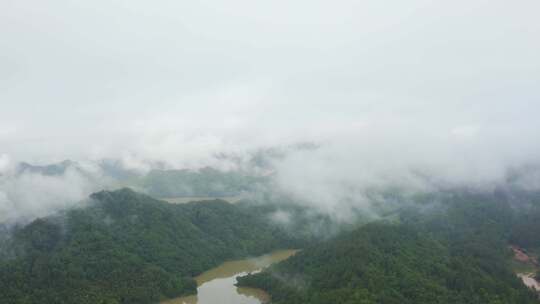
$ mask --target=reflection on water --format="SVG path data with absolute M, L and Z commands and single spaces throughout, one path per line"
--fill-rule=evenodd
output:
M 286 259 L 295 253 L 297 250 L 281 250 L 262 256 L 243 260 L 226 262 L 219 266 L 206 272 L 195 278 L 198 285 L 198 295 L 179 298 L 163 302 L 163 304 L 259 304 L 269 301 L 269 296 L 263 291 L 258 289 L 233 286 L 236 282 L 236 277 L 256 272 L 272 264 Z

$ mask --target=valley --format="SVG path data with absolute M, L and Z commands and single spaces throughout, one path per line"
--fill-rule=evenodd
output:
M 460 189 L 416 196 L 411 200 L 397 192 L 391 196 L 400 203 L 386 204 L 377 219 L 357 215 L 354 222 L 344 224 L 326 215 L 301 208 L 285 197 L 276 196 L 264 201 L 243 200 L 233 203 L 217 199 L 172 204 L 126 188 L 113 191 L 100 191 L 91 195 L 86 207 L 70 209 L 6 231 L 11 237 L 2 239 L 0 271 L 0 302 L 10 304 L 33 303 L 40 299 L 47 303 L 147 304 L 160 302 L 169 304 L 260 303 L 290 304 L 313 303 L 396 303 L 452 303 L 477 304 L 490 303 L 520 304 L 537 303 L 536 294 L 526 286 L 534 287 L 533 273 L 521 272 L 517 277 L 512 263 L 518 262 L 535 267 L 535 260 L 528 251 L 539 243 L 533 232 L 540 217 L 540 195 L 536 193 L 472 193 Z M 282 221 L 285 216 L 295 221 Z M 299 252 L 285 248 L 300 248 Z M 426 213 L 433 206 L 439 206 Z
M 207 271 L 196 277 L 197 286 L 197 295 L 179 298 L 162 302 L 162 304 L 211 304 L 215 303 L 230 304 L 259 304 L 268 302 L 270 299 L 267 293 L 262 290 L 246 287 L 236 287 L 236 277 L 258 272 L 267 267 L 273 264 L 284 260 L 294 255 L 298 250 L 280 250 L 257 257 L 240 260 L 226 262 L 217 267 Z
M 540 304 L 540 0 L 508 1 L 378 1 L 224 1 L 64 0 L 42 1 L 0 0 L 0 304 Z

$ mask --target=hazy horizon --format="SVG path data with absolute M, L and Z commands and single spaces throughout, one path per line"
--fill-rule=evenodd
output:
M 245 160 L 255 151 L 307 142 L 319 145 L 319 149 L 291 151 L 286 156 L 272 162 L 277 185 L 290 192 L 305 196 L 324 208 L 335 208 L 336 201 L 347 200 L 368 188 L 392 186 L 420 189 L 439 183 L 485 187 L 502 182 L 511 169 L 540 165 L 540 56 L 540 22 L 537 16 L 539 1 L 466 1 L 436 2 L 419 0 L 389 4 L 378 1 L 307 1 L 259 3 L 248 1 L 182 3 L 174 0 L 150 4 L 144 1 L 93 1 L 91 5 L 72 1 L 23 2 L 10 0 L 0 4 L 0 175 L 19 161 L 45 163 L 69 159 L 83 161 L 112 158 L 131 168 L 144 167 L 159 161 L 171 168 L 198 168 L 206 166 L 235 169 L 222 155 Z M 9 211 L 21 195 L 12 189 L 30 185 L 50 193 L 53 200 L 65 181 L 75 189 L 69 199 L 78 198 L 92 188 L 77 177 L 51 181 L 37 176 L 22 180 L 4 176 L 0 181 L 0 199 Z M 538 188 L 540 173 L 530 175 L 527 184 Z M 418 175 L 433 178 L 428 184 Z M 31 194 L 31 200 L 43 197 Z

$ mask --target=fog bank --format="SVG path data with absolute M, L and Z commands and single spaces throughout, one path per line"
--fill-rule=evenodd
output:
M 511 4 L 503 0 L 437 2 L 422 0 L 388 3 L 374 0 L 358 1 L 276 1 L 264 3 L 243 0 L 151 3 L 146 1 L 96 0 L 88 4 L 64 0 L 45 2 L 1 1 L 0 11 L 0 219 L 42 216 L 52 209 L 63 208 L 104 184 L 100 172 L 94 179 L 69 170 L 61 176 L 13 175 L 13 164 L 23 161 L 44 164 L 68 159 L 96 164 L 105 159 L 117 160 L 124 168 L 143 174 L 154 168 L 198 169 L 209 166 L 223 170 L 241 170 L 273 176 L 273 188 L 326 212 L 366 205 L 366 193 L 375 189 L 396 188 L 419 192 L 450 187 L 489 189 L 510 181 L 530 190 L 539 188 L 540 142 L 540 38 L 539 1 L 521 0 Z M 299 143 L 312 143 L 317 149 L 290 149 Z M 255 156 L 265 159 L 263 169 Z

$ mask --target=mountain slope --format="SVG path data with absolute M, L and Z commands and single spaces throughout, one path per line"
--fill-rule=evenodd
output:
M 61 216 L 39 219 L 24 227 L 16 230 L 10 244 L 15 257 L 0 263 L 0 303 L 153 303 L 162 299 L 195 292 L 197 286 L 191 277 L 228 259 L 261 253 L 289 245 L 288 240 L 278 231 L 227 202 L 217 200 L 180 205 L 172 205 L 132 191 L 127 189 L 111 192 L 103 191 L 92 195 L 89 208 L 72 210 Z
M 512 208 L 502 200 L 465 194 L 451 197 L 444 206 L 433 213 L 426 213 L 419 209 L 402 215 L 401 224 L 373 223 L 318 245 L 309 247 L 290 259 L 276 265 L 261 273 L 239 278 L 239 285 L 262 288 L 270 293 L 274 304 L 287 304 L 308 303 L 312 304 L 335 303 L 356 303 L 371 304 L 378 303 L 421 304 L 425 303 L 516 304 L 537 303 L 537 296 L 525 287 L 510 269 L 509 262 L 510 253 L 507 247 L 507 238 L 514 222 Z
M 240 195 L 240 193 L 254 189 L 257 185 L 265 182 L 266 178 L 247 175 L 240 172 L 232 171 L 226 172 L 207 167 L 197 171 L 187 170 L 153 170 L 141 177 L 129 180 L 129 182 L 138 188 L 143 189 L 145 193 L 158 197 L 193 197 L 202 196 L 219 197 Z

